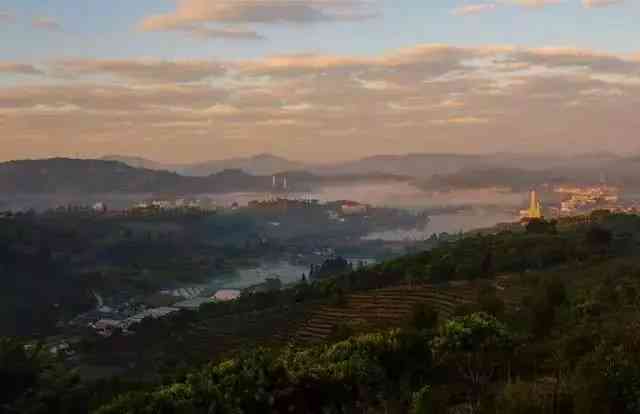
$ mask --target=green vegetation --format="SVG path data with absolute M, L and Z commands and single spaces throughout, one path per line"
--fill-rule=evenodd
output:
M 297 286 L 293 289 L 241 298 L 238 302 L 204 307 L 200 312 L 182 313 L 170 319 L 141 324 L 139 351 L 152 353 L 154 345 L 163 347 L 164 357 L 172 357 L 173 371 L 166 364 L 163 379 L 147 380 L 145 384 L 77 383 L 64 389 L 45 380 L 49 367 L 28 363 L 25 377 L 10 362 L 25 360 L 7 356 L 21 347 L 2 348 L 3 378 L 28 378 L 27 385 L 9 389 L 3 398 L 6 409 L 19 412 L 176 413 L 445 413 L 450 412 L 499 413 L 640 414 L 640 244 L 640 216 L 602 215 L 593 223 L 569 227 L 557 226 L 556 231 L 527 231 L 468 237 L 441 245 L 429 251 Z M 199 342 L 198 358 L 193 358 L 193 343 L 225 322 L 235 330 L 228 336 L 241 342 L 219 353 L 209 349 L 210 363 L 199 367 L 209 345 Z M 55 408 L 40 412 L 45 396 L 55 395 L 56 401 L 74 401 L 74 406 L 49 405 Z M 252 315 L 253 342 L 241 332 L 248 315 Z M 268 331 L 293 332 L 270 345 Z M 115 336 L 105 347 L 127 344 L 127 338 Z

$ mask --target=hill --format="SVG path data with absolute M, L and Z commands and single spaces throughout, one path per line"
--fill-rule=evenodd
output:
M 335 174 L 364 174 L 374 172 L 411 176 L 416 178 L 425 179 L 437 174 L 442 175 L 455 174 L 464 170 L 471 170 L 501 168 L 515 168 L 532 171 L 538 171 L 551 170 L 555 171 L 568 170 L 595 170 L 599 173 L 601 168 L 613 165 L 620 157 L 612 154 L 604 153 L 585 154 L 576 156 L 562 155 L 498 153 L 494 154 L 445 154 L 416 153 L 403 155 L 380 155 L 352 161 L 314 168 L 310 169 L 320 175 L 331 171 Z
M 144 168 L 136 168 L 119 161 L 83 159 L 53 158 L 49 159 L 11 161 L 0 164 L 0 193 L 9 194 L 41 195 L 54 194 L 135 194 L 146 193 L 187 194 L 268 191 L 272 188 L 272 175 L 252 175 L 241 169 L 224 169 L 207 176 L 186 176 L 174 172 Z M 288 177 L 290 191 L 310 191 L 316 186 L 322 185 L 368 181 L 406 181 L 410 178 L 384 174 L 338 175 L 319 176 L 306 171 L 296 170 L 276 174 L 281 177 Z
M 270 187 L 270 177 L 253 176 L 238 170 L 226 170 L 207 177 L 187 177 L 171 172 L 137 168 L 115 161 L 69 159 L 63 158 L 13 161 L 0 164 L 0 192 L 7 194 L 45 194 L 78 193 L 85 194 L 108 193 L 172 193 L 179 194 L 239 191 L 257 191 Z
M 253 175 L 271 175 L 287 171 L 293 171 L 302 170 L 306 168 L 305 164 L 269 154 L 260 154 L 255 156 L 242 158 L 233 158 L 225 160 L 221 160 L 211 161 L 184 166 L 176 170 L 184 175 L 197 176 L 205 176 L 219 172 L 228 169 L 238 169 Z
M 344 180 L 355 179 L 416 179 L 420 186 L 426 189 L 491 187 L 500 186 L 518 189 L 527 188 L 547 182 L 569 181 L 591 183 L 598 182 L 603 176 L 615 184 L 639 186 L 640 182 L 635 175 L 640 165 L 640 157 L 623 157 L 607 152 L 573 155 L 500 153 L 482 154 L 417 153 L 398 155 L 380 155 L 344 162 L 325 162 L 318 164 L 298 162 L 270 154 L 261 154 L 253 156 L 210 161 L 192 164 L 165 164 L 139 157 L 113 155 L 105 156 L 103 160 L 119 161 L 135 168 L 172 171 L 185 176 L 204 177 L 229 169 L 240 170 L 252 175 L 265 175 L 303 173 L 305 182 L 318 181 L 320 177 L 340 178 Z M 313 180 L 309 179 L 308 175 L 314 175 Z
M 204 177 L 221 172 L 225 170 L 241 170 L 248 174 L 255 175 L 271 175 L 288 171 L 296 171 L 303 170 L 308 166 L 304 163 L 293 161 L 266 153 L 248 157 L 242 157 L 193 163 L 186 163 L 182 164 L 174 163 L 164 163 L 137 156 L 111 155 L 107 155 L 100 158 L 100 160 L 109 161 L 117 161 L 135 168 L 141 168 L 160 171 L 169 171 L 188 176 Z
M 429 178 L 424 180 L 417 181 L 417 185 L 421 188 L 428 190 L 471 189 L 493 187 L 507 188 L 513 191 L 524 191 L 543 183 L 560 184 L 569 181 L 566 177 L 561 176 L 551 171 L 530 170 L 526 170 L 519 168 L 494 168 L 465 169 L 455 173 L 449 174 L 436 174 Z
M 163 170 L 175 172 L 178 172 L 185 167 L 185 165 L 168 163 L 163 163 L 141 157 L 132 156 L 114 155 L 106 155 L 98 159 L 106 161 L 116 161 L 135 168 L 140 168 L 152 170 Z
M 20 343 L 5 340 L 0 343 L 9 380 L 26 371 L 29 375 L 5 396 L 11 412 L 185 413 L 229 413 L 246 412 L 318 414 L 332 412 L 444 413 L 463 412 L 508 414 L 523 413 L 636 413 L 640 385 L 640 339 L 638 332 L 640 219 L 633 215 L 594 215 L 588 223 L 542 230 L 534 225 L 517 231 L 447 239 L 432 249 L 376 265 L 296 285 L 286 290 L 243 295 L 236 301 L 203 305 L 198 312 L 180 312 L 169 318 L 145 321 L 136 327 L 134 335 L 115 335 L 105 341 L 82 343 L 84 361 L 120 362 L 129 372 L 116 381 L 81 382 L 50 364 L 39 366 L 38 354 Z M 142 383 L 133 381 L 148 366 L 160 375 L 141 377 Z M 87 359 L 92 347 L 97 354 Z

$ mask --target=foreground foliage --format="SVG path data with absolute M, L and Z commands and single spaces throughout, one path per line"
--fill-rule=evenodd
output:
M 2 382 L 16 384 L 6 388 L 0 403 L 7 412 L 44 413 L 81 413 L 92 411 L 102 414 L 201 413 L 445 413 L 452 412 L 499 413 L 640 414 L 640 261 L 637 256 L 640 228 L 638 217 L 608 216 L 600 222 L 571 230 L 471 237 L 425 252 L 308 285 L 268 298 L 248 298 L 236 304 L 202 309 L 202 314 L 224 314 L 259 305 L 265 308 L 283 298 L 302 303 L 309 298 L 318 299 L 336 293 L 370 288 L 411 279 L 449 282 L 463 276 L 488 278 L 509 272 L 516 288 L 527 293 L 520 306 L 505 306 L 489 288 L 476 303 L 460 309 L 452 319 L 441 318 L 427 307 L 416 308 L 403 329 L 356 335 L 331 343 L 311 347 L 257 348 L 200 368 L 177 372 L 175 376 L 154 384 L 111 383 L 81 384 L 35 348 L 26 348 L 17 341 L 4 342 L 0 349 Z

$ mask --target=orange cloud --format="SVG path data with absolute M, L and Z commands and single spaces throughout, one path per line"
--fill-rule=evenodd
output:
M 179 31 L 194 35 L 201 35 L 205 34 L 209 37 L 219 37 L 253 39 L 262 37 L 253 31 L 245 28 L 230 28 L 229 25 L 284 23 L 310 23 L 324 21 L 349 20 L 358 20 L 372 17 L 376 14 L 371 1 L 361 0 L 245 0 L 241 1 L 207 0 L 178 0 L 175 11 L 168 13 L 149 16 L 140 22 L 139 27 L 144 31 Z M 223 27 L 215 26 L 211 28 L 210 24 L 223 24 L 228 26 Z
M 569 48 L 528 49 L 510 46 L 462 47 L 425 44 L 372 56 L 306 55 L 271 56 L 260 59 L 229 61 L 95 60 L 79 59 L 29 65 L 13 62 L 0 64 L 0 71 L 8 73 L 40 71 L 40 75 L 0 89 L 0 112 L 2 157 L 9 158 L 59 151 L 68 146 L 87 153 L 154 151 L 153 158 L 194 160 L 233 155 L 234 151 L 257 152 L 273 149 L 298 158 L 316 158 L 323 155 L 349 158 L 373 153 L 441 151 L 492 151 L 507 146 L 514 150 L 525 150 L 534 144 L 560 150 L 573 148 L 594 149 L 604 141 L 625 150 L 635 145 L 629 132 L 640 128 L 635 108 L 640 106 L 640 60 L 636 57 Z
M 4 62 L 0 61 L 0 73 L 12 74 L 29 75 L 43 75 L 44 73 L 39 69 L 32 65 L 28 64 L 17 63 L 11 62 Z

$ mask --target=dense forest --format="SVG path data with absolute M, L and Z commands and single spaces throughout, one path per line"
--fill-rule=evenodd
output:
M 55 332 L 56 323 L 93 307 L 96 303 L 92 291 L 97 290 L 105 295 L 127 292 L 130 296 L 155 290 L 175 283 L 191 283 L 203 280 L 214 271 L 224 271 L 235 262 L 257 256 L 257 244 L 248 245 L 246 241 L 256 238 L 256 225 L 250 218 L 237 216 L 220 218 L 214 215 L 200 213 L 135 217 L 129 216 L 100 217 L 91 213 L 59 212 L 51 211 L 40 215 L 24 213 L 0 221 L 0 279 L 3 285 L 2 296 L 4 311 L 0 317 L 0 333 L 22 336 L 30 336 Z M 238 234 L 236 238 L 223 235 Z
M 640 262 L 637 255 L 640 245 L 640 216 L 598 213 L 582 223 L 569 226 L 553 222 L 532 222 L 521 231 L 469 236 L 446 242 L 428 251 L 310 282 L 280 292 L 242 297 L 234 303 L 209 305 L 198 312 L 184 313 L 143 327 L 152 336 L 148 341 L 163 342 L 174 358 L 184 356 L 183 362 L 153 380 L 122 377 L 94 382 L 82 381 L 72 372 L 61 371 L 61 364 L 36 345 L 25 346 L 18 340 L 4 339 L 0 344 L 3 383 L 14 385 L 4 388 L 0 403 L 7 412 L 34 413 L 56 412 L 139 413 L 521 413 L 640 413 Z M 205 363 L 203 355 L 190 354 L 190 341 L 173 342 L 206 318 L 244 312 L 266 315 L 275 308 L 298 306 L 304 308 L 323 301 L 339 309 L 349 297 L 391 286 L 405 286 L 408 296 L 423 285 L 435 290 L 470 282 L 482 282 L 476 297 L 445 314 L 435 301 L 421 303 L 398 325 L 370 331 L 350 331 L 315 344 L 284 343 L 245 346 Z

